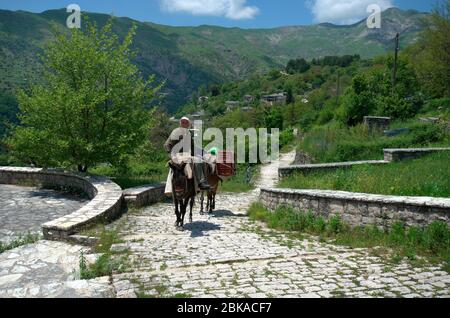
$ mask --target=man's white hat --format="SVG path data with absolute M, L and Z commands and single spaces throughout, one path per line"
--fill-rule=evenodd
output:
M 190 122 L 190 119 L 186 117 L 183 117 L 179 120 L 181 121 L 185 121 L 185 120 Z

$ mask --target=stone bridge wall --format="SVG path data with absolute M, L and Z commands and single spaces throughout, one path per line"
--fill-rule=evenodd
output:
M 48 222 L 42 225 L 44 238 L 51 240 L 69 240 L 70 236 L 82 229 L 100 221 L 108 221 L 117 217 L 121 214 L 123 206 L 123 199 L 122 190 L 119 186 L 108 179 L 95 176 L 86 175 L 71 173 L 59 170 L 49 170 L 38 168 L 6 167 L 0 167 L 0 183 L 22 185 L 26 184 L 45 187 L 63 187 L 79 189 L 88 195 L 91 201 L 78 210 L 73 213 Z
M 282 205 L 290 206 L 299 211 L 311 211 L 314 215 L 319 215 L 327 219 L 335 215 L 340 216 L 343 221 L 347 222 L 353 226 L 361 226 L 374 225 L 388 228 L 397 221 L 402 221 L 408 226 L 417 226 L 422 227 L 427 225 L 434 221 L 443 221 L 450 227 L 450 199 L 441 198 L 419 197 L 411 197 L 391 196 L 323 190 L 299 190 L 266 188 L 261 190 L 260 195 L 260 202 L 267 208 L 272 211 Z

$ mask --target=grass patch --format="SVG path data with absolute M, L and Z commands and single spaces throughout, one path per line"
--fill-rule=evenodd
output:
M 37 242 L 40 238 L 40 235 L 36 234 L 27 233 L 26 235 L 19 236 L 19 237 L 6 244 L 1 242 L 0 243 L 0 254 L 6 251 L 25 245 Z
M 434 263 L 445 263 L 445 270 L 450 271 L 450 230 L 445 222 L 435 221 L 425 228 L 411 227 L 407 228 L 400 222 L 395 223 L 390 230 L 383 230 L 375 226 L 363 227 L 351 227 L 337 216 L 333 216 L 328 220 L 315 216 L 310 212 L 304 213 L 296 211 L 289 207 L 280 207 L 274 212 L 269 211 L 259 203 L 254 203 L 249 209 L 248 214 L 251 219 L 263 221 L 267 223 L 270 228 L 286 231 L 290 231 L 317 235 L 336 244 L 350 246 L 356 248 L 368 248 L 383 247 L 388 249 L 393 252 L 391 257 L 400 259 L 407 258 L 414 261 L 418 255 L 425 257 L 430 261 Z
M 248 192 L 254 189 L 254 182 L 257 178 L 259 174 L 259 170 L 257 166 L 251 166 L 249 173 L 247 173 L 247 165 L 242 164 L 238 164 L 237 169 L 236 176 L 233 177 L 219 185 L 219 191 L 224 192 L 234 192 L 232 193 Z
M 336 162 L 362 160 L 372 160 L 383 159 L 383 148 L 408 148 L 413 147 L 450 146 L 450 134 L 446 131 L 445 127 L 426 123 L 421 123 L 413 120 L 408 122 L 396 122 L 391 125 L 391 129 L 400 128 L 408 128 L 409 132 L 404 133 L 394 137 L 390 137 L 384 136 L 383 132 L 375 130 L 371 131 L 361 124 L 354 127 L 321 126 L 313 129 L 307 133 L 298 146 L 299 149 L 311 155 L 316 163 Z
M 337 190 L 378 194 L 410 196 L 450 197 L 450 157 L 449 152 L 442 152 L 429 155 L 422 158 L 391 163 L 386 165 L 371 165 L 357 166 L 350 168 L 333 171 L 325 171 L 313 172 L 306 174 L 298 173 L 284 179 L 279 183 L 279 187 L 284 188 Z
M 116 243 L 120 243 L 117 232 L 113 231 L 105 231 L 100 234 L 99 241 L 93 250 L 96 253 L 101 253 L 102 255 L 92 264 L 88 264 L 83 252 L 80 254 L 79 263 L 80 279 L 92 279 L 97 277 L 110 276 L 113 272 L 122 272 L 126 270 L 127 266 L 127 255 L 123 255 L 125 252 L 115 254 L 111 252 L 111 246 Z

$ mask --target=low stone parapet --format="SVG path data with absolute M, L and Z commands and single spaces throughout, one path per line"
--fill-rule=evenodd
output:
M 22 185 L 26 184 L 44 187 L 60 187 L 77 189 L 87 194 L 91 201 L 78 210 L 73 213 L 42 224 L 44 238 L 50 240 L 69 240 L 69 236 L 73 235 L 82 229 L 98 222 L 108 222 L 116 218 L 121 214 L 123 206 L 123 201 L 122 190 L 118 185 L 106 178 L 84 174 L 78 174 L 59 170 L 36 168 L 14 167 L 0 167 L 0 183 Z
M 305 190 L 262 188 L 260 194 L 260 202 L 267 208 L 273 211 L 278 207 L 284 205 L 292 207 L 296 210 L 305 212 L 310 211 L 317 216 L 321 216 L 327 219 L 333 216 L 339 216 L 343 221 L 347 222 L 353 226 L 362 226 L 373 225 L 388 228 L 394 223 L 398 221 L 404 222 L 407 226 L 414 226 L 423 227 L 435 221 L 443 221 L 450 227 L 450 199 L 444 198 L 420 197 L 395 196 L 381 195 L 325 190 Z
M 135 207 L 141 207 L 155 203 L 163 201 L 165 198 L 164 189 L 165 191 L 165 183 L 160 183 L 158 184 L 146 185 L 138 187 L 132 188 L 127 189 L 123 191 L 125 201 L 129 204 L 133 205 Z
M 384 157 L 385 161 L 390 161 L 388 162 L 397 161 L 401 161 L 401 160 L 417 158 L 425 155 L 437 152 L 450 151 L 450 148 L 407 148 L 403 149 L 384 149 Z
M 367 161 L 360 161 L 344 162 L 334 163 L 316 164 L 296 165 L 292 165 L 284 167 L 280 167 L 278 171 L 280 177 L 285 177 L 297 172 L 306 173 L 321 171 L 328 171 L 346 168 L 350 168 L 355 166 L 366 165 L 377 165 L 390 163 L 388 161 L 380 160 L 369 160 Z

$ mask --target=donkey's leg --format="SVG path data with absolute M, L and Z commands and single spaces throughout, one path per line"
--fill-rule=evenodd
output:
M 191 224 L 193 221 L 193 217 L 192 212 L 193 214 L 193 208 L 195 200 L 195 197 L 191 197 L 190 200 L 190 211 L 189 220 Z
M 216 194 L 214 191 L 212 198 L 213 203 L 212 205 L 212 209 L 215 210 L 216 208 L 216 200 L 215 202 L 216 198 Z
M 203 192 L 202 190 L 200 199 L 201 203 L 201 207 L 200 214 L 202 215 L 204 211 L 204 190 Z
M 186 213 L 188 202 L 189 204 L 189 198 L 187 199 L 181 200 L 181 218 L 180 227 L 182 228 L 184 225 L 184 218 Z
M 211 192 L 209 193 L 208 193 L 209 209 L 209 213 L 212 213 L 214 210 L 214 204 L 213 197 L 214 199 L 214 194 L 215 193 Z
M 176 220 L 174 225 L 177 227 L 179 226 L 180 217 L 179 216 L 179 202 L 174 194 L 173 198 L 175 209 Z

